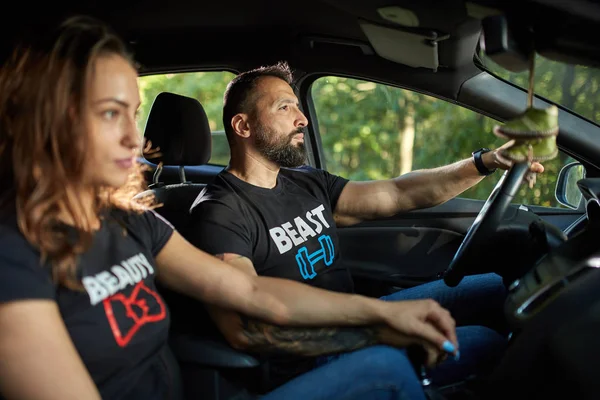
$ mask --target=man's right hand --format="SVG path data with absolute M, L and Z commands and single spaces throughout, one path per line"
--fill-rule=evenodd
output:
M 433 300 L 394 301 L 384 303 L 384 319 L 386 325 L 379 330 L 379 341 L 384 344 L 401 348 L 416 344 L 423 346 L 427 353 L 427 366 L 434 366 L 444 359 L 448 353 L 442 349 L 448 340 L 458 352 L 458 346 L 455 329 L 455 322 L 448 311 Z

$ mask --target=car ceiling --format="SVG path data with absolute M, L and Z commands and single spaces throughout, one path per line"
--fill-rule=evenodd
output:
M 215 68 L 239 71 L 285 59 L 299 72 L 319 72 L 358 76 L 410 88 L 451 100 L 457 100 L 461 86 L 470 78 L 482 72 L 473 64 L 483 16 L 502 11 L 514 19 L 527 22 L 536 34 L 536 45 L 541 53 L 552 58 L 600 65 L 600 49 L 595 28 L 600 26 L 600 1 L 576 0 L 533 0 L 514 2 L 487 0 L 306 0 L 300 2 L 278 2 L 271 0 L 190 1 L 182 0 L 113 0 L 71 1 L 55 0 L 33 7 L 27 2 L 13 2 L 13 11 L 0 14 L 0 57 L 7 55 L 16 37 L 22 34 L 34 34 L 69 14 L 84 13 L 96 16 L 110 23 L 133 47 L 142 74 L 182 70 Z M 437 68 L 413 68 L 377 55 L 377 49 L 361 27 L 361 21 L 420 36 L 421 49 L 437 45 Z M 412 12 L 416 23 L 411 26 L 402 25 L 383 18 L 378 8 L 396 6 Z M 413 53 L 413 48 L 398 47 L 395 51 L 400 58 Z
M 114 0 L 74 2 L 57 0 L 34 7 L 26 2 L 14 2 L 14 10 L 0 14 L 0 44 L 4 45 L 1 54 L 6 55 L 16 36 L 37 31 L 53 24 L 66 14 L 83 13 L 94 15 L 107 21 L 131 43 L 141 67 L 141 74 L 191 69 L 224 68 L 238 71 L 286 59 L 297 71 L 333 73 L 366 77 L 450 99 L 457 99 L 461 84 L 481 71 L 473 65 L 473 57 L 478 41 L 482 10 L 502 10 L 525 20 L 534 21 L 537 30 L 544 33 L 544 40 L 538 40 L 547 54 L 558 57 L 557 48 L 570 57 L 574 55 L 592 62 L 590 54 L 600 59 L 600 51 L 589 51 L 597 46 L 594 35 L 588 35 L 591 27 L 600 22 L 600 8 L 596 2 L 581 0 L 569 0 L 569 10 L 564 9 L 564 2 L 551 0 L 521 1 L 516 5 L 506 1 L 476 0 L 466 2 L 462 0 L 307 0 L 301 2 L 276 2 L 272 0 L 187 1 L 183 0 Z M 360 25 L 361 20 L 425 37 L 433 35 L 443 39 L 434 44 L 438 46 L 439 66 L 435 75 L 429 68 L 413 68 L 373 55 L 373 47 Z M 385 19 L 376 11 L 381 7 L 397 6 L 412 11 L 418 23 L 414 26 L 403 26 Z M 423 43 L 432 43 L 431 39 L 423 39 Z
M 491 116 L 507 118 L 516 111 L 510 110 L 503 114 L 500 106 L 491 105 L 486 109 L 475 103 L 462 102 L 461 89 L 483 72 L 473 63 L 483 16 L 502 13 L 513 20 L 527 23 L 534 34 L 536 48 L 542 55 L 559 60 L 600 66 L 600 49 L 595 28 L 600 27 L 600 1 L 576 0 L 522 0 L 518 2 L 487 0 L 411 0 L 305 0 L 301 2 L 276 2 L 272 0 L 187 1 L 183 0 L 116 0 L 67 2 L 57 0 L 34 7 L 25 2 L 14 3 L 14 10 L 0 14 L 0 58 L 8 54 L 16 37 L 22 34 L 35 34 L 69 14 L 83 13 L 96 16 L 110 23 L 131 45 L 139 62 L 141 74 L 206 69 L 227 69 L 238 71 L 286 59 L 300 76 L 305 73 L 326 73 L 360 77 L 408 88 L 460 103 Z M 422 43 L 438 45 L 438 69 L 406 66 L 377 55 L 374 46 L 361 27 L 361 21 L 407 33 L 422 36 Z M 413 12 L 412 26 L 400 25 L 382 17 L 378 8 L 396 6 Z M 586 147 L 582 143 L 578 147 L 584 152 Z
M 426 36 L 430 31 L 447 38 L 439 42 L 441 68 L 459 69 L 472 60 L 474 46 L 472 38 L 479 31 L 482 6 L 492 10 L 501 10 L 514 17 L 529 23 L 539 35 L 535 38 L 543 51 L 587 58 L 587 62 L 596 62 L 600 55 L 595 39 L 600 18 L 599 1 L 579 0 L 560 1 L 554 0 L 534 0 L 514 2 L 486 0 L 346 0 L 305 0 L 301 2 L 277 2 L 270 0 L 189 1 L 181 0 L 116 0 L 68 2 L 56 0 L 34 8 L 27 2 L 14 4 L 14 11 L 1 13 L 0 23 L 3 41 L 10 42 L 11 37 L 32 27 L 52 24 L 66 13 L 88 13 L 105 19 L 125 37 L 136 44 L 136 53 L 148 70 L 231 62 L 237 58 L 240 65 L 254 52 L 275 59 L 287 58 L 307 44 L 303 37 L 335 38 L 369 44 L 358 22 L 366 21 Z M 397 6 L 412 11 L 418 22 L 416 26 L 402 26 L 385 19 L 376 10 L 388 6 Z M 467 48 L 460 46 L 465 40 L 470 42 Z M 333 45 L 327 51 L 335 50 Z

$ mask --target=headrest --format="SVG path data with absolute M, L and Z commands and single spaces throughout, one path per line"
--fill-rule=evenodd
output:
M 207 116 L 200 102 L 196 99 L 163 91 L 155 99 L 150 112 L 143 137 L 152 142 L 152 149 L 159 148 L 160 157 L 153 157 L 148 160 L 156 164 L 162 161 L 164 165 L 200 165 L 207 164 L 211 155 L 211 132 Z

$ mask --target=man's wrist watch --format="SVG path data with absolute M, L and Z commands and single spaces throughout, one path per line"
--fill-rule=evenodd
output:
M 482 148 L 477 150 L 472 153 L 474 163 L 477 169 L 481 175 L 486 176 L 491 174 L 495 172 L 496 168 L 495 167 L 492 171 L 488 169 L 483 162 L 482 157 L 483 154 L 492 151 L 488 148 Z

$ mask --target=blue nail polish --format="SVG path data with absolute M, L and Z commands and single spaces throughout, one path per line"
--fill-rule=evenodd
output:
M 449 341 L 448 340 L 444 342 L 442 348 L 443 350 L 449 353 L 453 353 L 455 352 L 455 348 L 453 344 Z
M 454 360 L 457 361 L 460 359 L 460 351 L 457 351 L 455 357 L 454 355 Z

